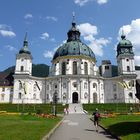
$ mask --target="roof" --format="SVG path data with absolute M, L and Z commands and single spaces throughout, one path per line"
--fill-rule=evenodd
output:
M 109 64 L 111 64 L 111 61 L 109 60 L 102 60 L 102 65 Z
M 53 60 L 57 58 L 58 57 L 72 55 L 83 55 L 93 58 L 95 58 L 95 55 L 91 49 L 85 44 L 80 41 L 70 41 L 64 44 L 58 48 L 54 55 Z
M 65 43 L 57 49 L 53 57 L 53 61 L 54 60 L 59 57 L 64 56 L 79 56 L 79 55 L 88 57 L 93 58 L 94 58 L 95 61 L 95 55 L 91 49 L 85 44 L 81 42 L 80 37 L 80 33 L 78 29 L 76 27 L 76 23 L 74 22 L 73 21 L 71 29 L 69 30 L 67 34 L 68 36 L 67 42 Z
M 13 78 L 13 73 L 9 73 L 1 72 L 0 75 L 0 86 L 13 86 L 14 76 Z
M 120 42 L 118 43 L 118 47 L 132 47 L 132 45 L 131 41 L 127 40 L 125 35 L 122 35 L 121 38 Z
M 23 44 L 23 46 L 19 52 L 19 54 L 25 53 L 26 54 L 31 54 L 28 48 L 28 47 L 27 34 L 26 32 Z

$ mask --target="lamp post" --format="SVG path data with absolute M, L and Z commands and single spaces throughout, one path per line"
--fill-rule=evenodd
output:
M 55 90 L 55 93 L 53 95 L 53 113 L 56 117 L 57 115 L 57 109 L 56 109 L 58 97 L 57 99 L 57 92 Z

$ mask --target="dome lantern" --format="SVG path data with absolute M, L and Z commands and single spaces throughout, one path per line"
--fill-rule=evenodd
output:
M 68 32 L 67 34 L 68 36 L 67 42 L 74 41 L 80 41 L 80 33 L 78 29 L 76 27 L 75 16 L 74 12 L 73 14 L 72 27 L 71 28 Z
M 30 52 L 28 48 L 28 43 L 27 36 L 27 32 L 26 32 L 23 44 L 23 48 L 19 51 L 20 55 L 21 53 L 25 53 L 30 54 Z

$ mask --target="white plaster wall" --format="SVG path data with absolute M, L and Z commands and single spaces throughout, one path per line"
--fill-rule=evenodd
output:
M 5 87 L 5 91 L 2 91 L 3 87 L 0 87 L 0 103 L 9 103 L 13 100 L 10 99 L 13 99 L 9 97 L 12 96 L 13 96 L 13 91 L 11 91 L 11 88 L 14 88 L 11 86 L 5 86 L 4 89 Z M 4 95 L 4 98 L 2 98 L 2 95 Z
M 87 62 L 88 66 L 88 74 L 91 75 L 96 75 L 98 69 L 95 65 L 95 63 L 85 59 L 81 59 L 83 60 L 77 58 L 74 58 L 70 59 L 63 59 L 63 60 L 61 59 L 60 61 L 53 64 L 52 63 L 51 72 L 52 74 L 50 75 L 61 75 L 62 71 L 62 63 L 65 62 L 66 64 L 66 75 L 70 75 L 73 74 L 73 62 L 76 61 L 77 63 L 77 70 L 78 74 L 85 74 L 84 71 L 84 62 Z
M 27 74 L 31 75 L 32 73 L 32 60 L 30 59 L 24 58 L 20 58 L 16 60 L 16 64 L 15 73 L 18 74 Z M 24 67 L 24 71 L 21 72 L 20 69 L 22 65 Z M 23 60 L 23 61 L 20 60 L 24 59 Z
M 21 102 L 26 103 L 41 103 L 43 102 L 42 97 L 42 82 L 37 80 L 36 80 L 40 88 L 40 91 L 36 86 L 36 90 L 34 90 L 35 80 L 26 79 L 15 79 L 14 82 L 14 92 L 13 99 L 13 103 L 23 103 Z M 23 87 L 20 90 L 19 87 L 19 82 L 20 84 L 19 80 L 22 82 Z M 22 95 L 21 99 L 19 99 L 19 91 Z M 33 98 L 34 94 L 36 95 L 36 98 Z M 26 87 L 24 91 L 24 83 Z

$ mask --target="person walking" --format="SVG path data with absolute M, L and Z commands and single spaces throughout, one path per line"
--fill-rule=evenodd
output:
M 100 113 L 99 114 L 98 109 L 97 107 L 95 112 L 93 112 L 92 116 L 93 114 L 94 119 L 94 123 L 96 131 L 97 133 L 98 131 L 98 127 L 99 123 Z

